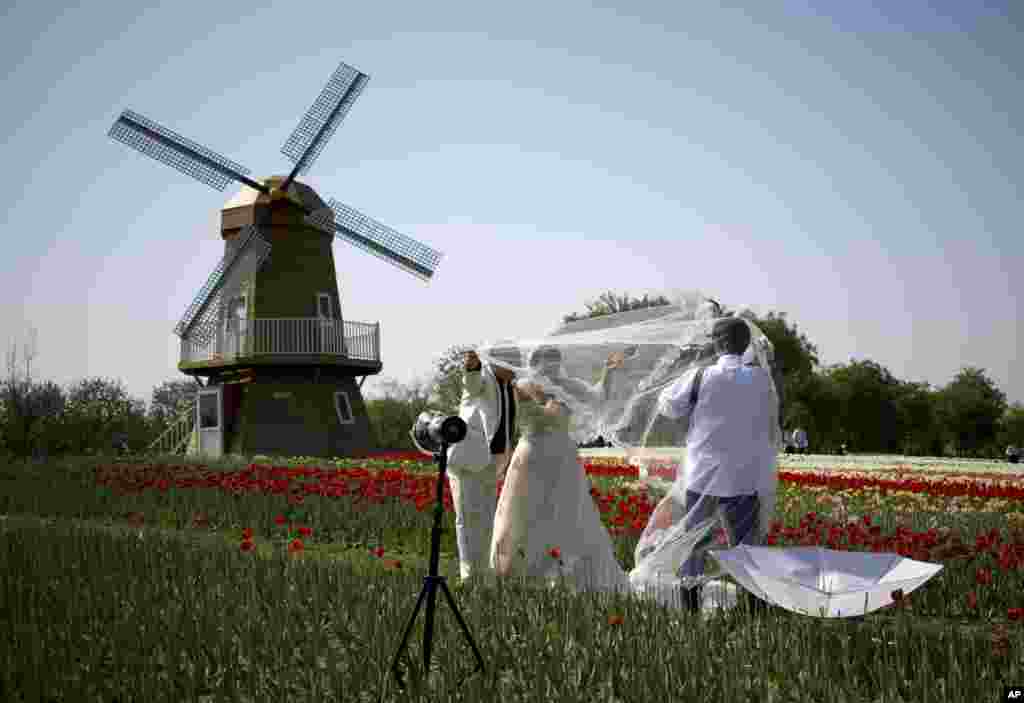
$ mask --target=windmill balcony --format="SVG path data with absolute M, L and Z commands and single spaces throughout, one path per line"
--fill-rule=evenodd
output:
M 329 363 L 353 363 L 379 366 L 379 324 L 318 318 L 259 318 L 247 320 L 240 319 L 221 325 L 205 342 L 189 338 L 182 339 L 179 368 L 184 369 L 229 365 L 236 363 L 325 361 Z

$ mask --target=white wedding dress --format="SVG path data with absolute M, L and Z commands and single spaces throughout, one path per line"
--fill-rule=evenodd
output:
M 546 415 L 541 405 L 521 395 L 517 412 L 520 438 L 509 464 L 496 511 L 490 558 L 492 566 L 500 576 L 524 576 L 538 579 L 543 583 L 564 582 L 576 590 L 629 592 L 629 579 L 616 559 L 612 542 L 590 494 L 590 484 L 583 467 L 578 461 L 576 446 L 569 434 L 570 421 L 563 406 L 561 415 Z

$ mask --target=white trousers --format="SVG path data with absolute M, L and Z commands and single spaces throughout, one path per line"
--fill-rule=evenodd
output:
M 472 471 L 449 468 L 447 474 L 456 516 L 455 522 L 456 538 L 459 554 L 460 577 L 463 581 L 474 575 L 491 571 L 489 560 L 497 498 L 497 482 L 499 473 L 504 471 L 509 455 L 507 453 L 494 456 L 490 464 L 478 471 Z

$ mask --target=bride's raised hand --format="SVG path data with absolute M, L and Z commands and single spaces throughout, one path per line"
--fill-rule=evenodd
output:
M 547 415 L 556 416 L 561 414 L 562 410 L 561 404 L 556 399 L 549 399 L 544 405 L 543 412 Z
M 523 380 L 516 383 L 516 389 L 523 398 L 529 399 L 539 403 L 545 402 L 545 395 L 541 386 L 535 383 Z

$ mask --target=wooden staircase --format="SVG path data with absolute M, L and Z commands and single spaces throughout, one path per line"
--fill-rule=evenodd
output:
M 149 445 L 148 452 L 161 455 L 174 454 L 184 454 L 186 450 L 193 431 L 195 427 L 195 401 L 192 401 L 175 419 L 161 435 Z

